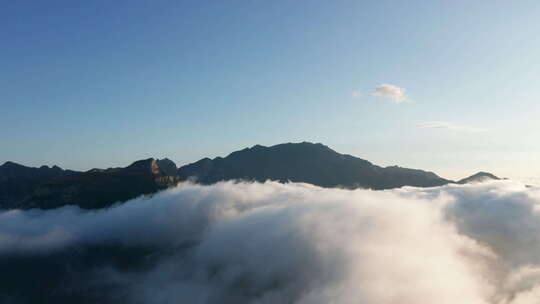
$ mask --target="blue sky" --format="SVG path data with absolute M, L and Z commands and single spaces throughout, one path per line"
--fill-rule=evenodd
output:
M 504 176 L 523 179 L 540 176 L 539 104 L 540 94 L 540 1 L 258 1 L 0 1 L 0 131 L 0 162 L 11 160 L 34 166 L 45 164 L 77 169 L 128 165 L 133 160 L 149 157 L 168 157 L 181 165 L 207 156 L 213 157 L 256 144 L 270 145 L 285 142 L 310 141 L 325 143 L 339 152 L 352 154 L 382 165 L 397 165 L 432 170 L 445 177 L 454 178 L 485 170 Z

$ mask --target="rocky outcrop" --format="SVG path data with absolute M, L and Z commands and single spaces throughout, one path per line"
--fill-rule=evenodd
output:
M 167 158 L 163 158 L 165 159 L 160 159 L 156 160 L 158 166 L 163 173 L 169 176 L 175 176 L 177 175 L 177 171 L 178 169 L 175 163 L 171 160 Z
M 161 162 L 168 168 L 164 170 L 159 165 L 161 161 L 152 158 L 134 162 L 129 166 L 124 168 L 94 169 L 88 171 L 54 176 L 25 188 L 21 195 L 10 201 L 10 203 L 3 206 L 5 208 L 19 208 L 23 209 L 34 208 L 48 209 L 69 205 L 75 205 L 87 209 L 91 209 L 107 207 L 117 202 L 121 202 L 144 195 L 148 195 L 177 184 L 180 179 L 175 175 L 169 175 L 165 172 L 171 173 L 171 166 L 170 161 Z

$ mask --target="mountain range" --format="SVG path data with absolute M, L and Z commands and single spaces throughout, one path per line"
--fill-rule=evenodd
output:
M 441 177 L 432 172 L 395 166 L 383 167 L 375 165 L 366 160 L 345 154 L 341 154 L 320 143 L 301 142 L 281 144 L 268 147 L 258 145 L 234 152 L 225 157 L 205 158 L 193 163 L 178 168 L 174 162 L 168 159 L 147 159 L 137 161 L 124 168 L 94 169 L 83 172 L 65 170 L 57 166 L 32 168 L 9 161 L 0 166 L 0 208 L 5 209 L 19 208 L 23 209 L 36 208 L 47 209 L 70 205 L 75 205 L 87 209 L 98 209 L 144 195 L 149 195 L 175 185 L 179 182 L 189 180 L 196 183 L 207 184 L 230 180 L 256 181 L 261 182 L 272 180 L 282 182 L 303 182 L 323 187 L 364 188 L 379 190 L 397 188 L 405 186 L 424 187 L 440 186 L 451 183 L 467 183 L 499 178 L 489 173 L 481 172 L 456 182 Z

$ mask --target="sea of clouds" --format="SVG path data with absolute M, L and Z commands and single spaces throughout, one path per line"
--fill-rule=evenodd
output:
M 475 303 L 482 304 L 537 304 L 540 299 L 540 189 L 509 181 L 496 181 L 470 185 L 453 185 L 431 188 L 406 188 L 384 191 L 327 189 L 299 183 L 239 183 L 227 182 L 204 186 L 186 183 L 148 198 L 139 198 L 107 209 L 90 211 L 69 207 L 52 210 L 12 210 L 0 212 L 0 301 L 8 303 L 31 303 L 35 301 L 61 303 L 170 303 L 211 304 L 215 303 L 376 304 L 412 303 L 417 304 Z

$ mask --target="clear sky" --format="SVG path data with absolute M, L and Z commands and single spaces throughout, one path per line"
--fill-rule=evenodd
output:
M 479 170 L 486 170 L 502 176 L 524 179 L 540 176 L 540 2 L 536 0 L 374 1 L 265 1 L 261 0 L 191 1 L 0 1 L 0 162 L 11 160 L 32 166 L 57 164 L 65 168 L 84 169 L 127 165 L 133 160 L 150 157 L 169 157 L 180 165 L 208 156 L 213 157 L 256 144 L 270 145 L 285 142 L 309 141 L 321 142 L 342 153 L 348 153 L 382 165 L 396 165 L 431 170 L 447 178 L 463 177 Z

